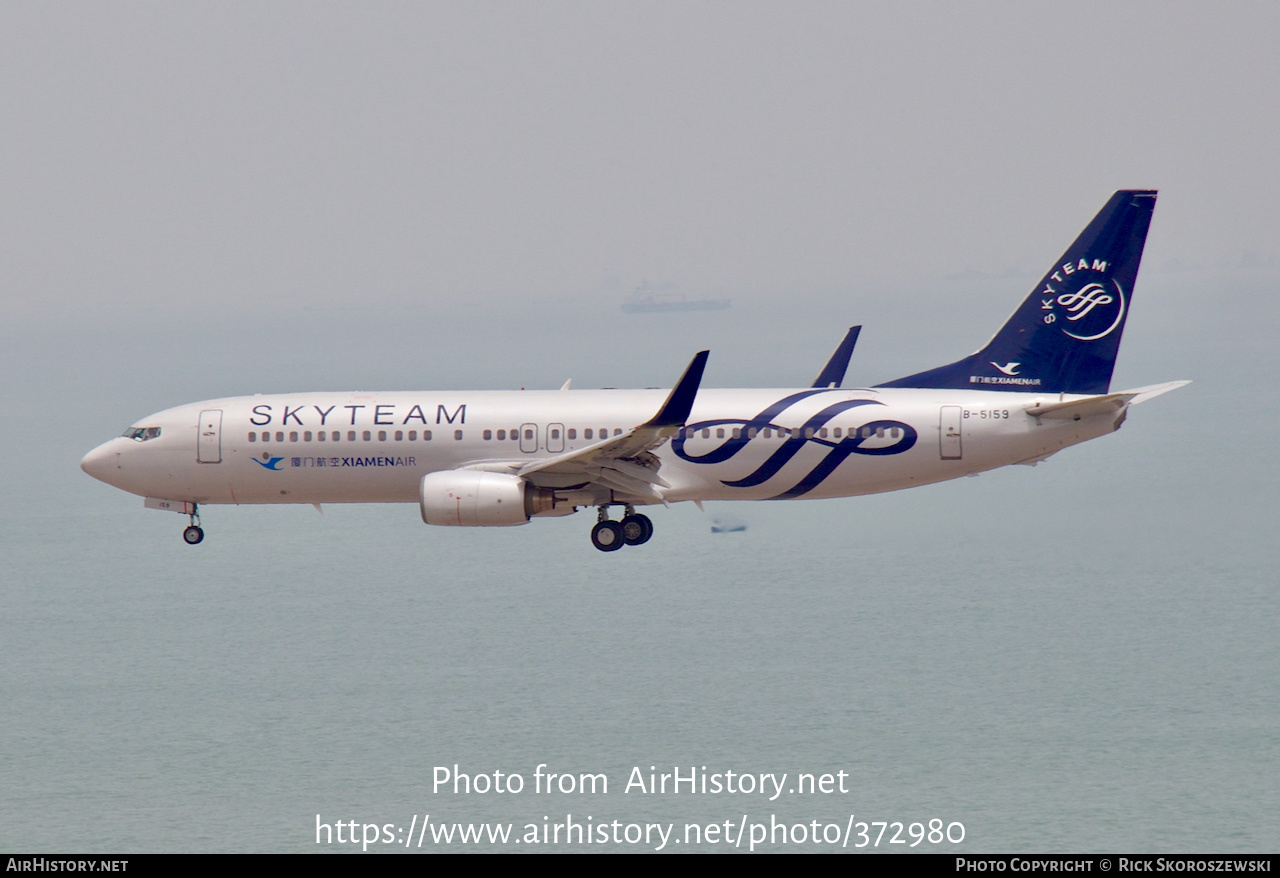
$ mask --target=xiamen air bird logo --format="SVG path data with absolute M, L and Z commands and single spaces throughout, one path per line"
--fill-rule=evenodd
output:
M 1022 364 L 1019 362 L 1010 362 L 1004 365 L 993 362 L 990 364 L 992 365 L 1005 375 L 1012 377 L 1018 375 L 1018 367 Z
M 690 424 L 672 440 L 672 449 L 678 457 L 695 464 L 714 464 L 729 460 L 755 441 L 767 440 L 775 433 L 783 441 L 762 465 L 741 479 L 721 481 L 727 486 L 747 488 L 762 484 L 774 476 L 806 447 L 812 444 L 828 450 L 824 457 L 792 487 L 776 495 L 771 499 L 790 499 L 800 497 L 816 488 L 851 455 L 892 455 L 906 452 L 916 444 L 919 435 L 913 427 L 897 420 L 872 420 L 846 430 L 842 437 L 838 429 L 829 430 L 824 425 L 845 411 L 864 406 L 883 406 L 881 402 L 865 399 L 844 400 L 829 405 L 807 418 L 799 429 L 778 426 L 773 419 L 795 404 L 814 395 L 840 391 L 823 389 L 802 391 L 777 401 L 749 420 L 729 419 L 704 421 Z M 695 439 L 701 431 L 712 432 L 724 442 L 702 453 L 692 453 L 687 443 L 692 440 L 701 452 L 701 442 Z
M 1097 280 L 1089 280 L 1075 289 L 1071 289 L 1077 282 L 1088 280 L 1077 276 L 1085 273 L 1104 274 L 1107 269 L 1106 261 L 1081 259 L 1076 262 L 1067 262 L 1050 274 L 1041 293 L 1041 311 L 1046 312 L 1042 319 L 1045 324 L 1058 324 L 1064 334 L 1080 341 L 1096 341 L 1109 335 L 1122 325 L 1126 311 L 1125 294 L 1118 282 L 1103 277 Z
M 279 471 L 279 464 L 285 459 L 282 457 L 270 457 L 264 452 L 264 460 L 259 460 L 255 458 L 250 458 L 256 463 L 268 470 Z

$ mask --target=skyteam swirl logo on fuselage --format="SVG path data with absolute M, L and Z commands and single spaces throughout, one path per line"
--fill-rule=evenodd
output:
M 873 420 L 848 429 L 844 438 L 819 438 L 818 431 L 839 414 L 861 406 L 882 406 L 881 402 L 868 399 L 843 400 L 826 407 L 809 417 L 800 428 L 779 426 L 774 419 L 791 406 L 817 394 L 839 392 L 833 389 L 814 389 L 792 394 L 775 402 L 749 420 L 732 419 L 710 420 L 690 424 L 671 443 L 676 456 L 691 463 L 703 465 L 717 464 L 731 459 L 754 441 L 763 441 L 762 433 L 766 429 L 779 431 L 786 438 L 761 466 L 741 479 L 721 481 L 725 486 L 747 488 L 762 484 L 774 476 L 810 443 L 829 450 L 813 469 L 790 488 L 770 499 L 790 499 L 800 497 L 818 487 L 845 459 L 854 454 L 882 456 L 904 453 L 916 444 L 919 435 L 913 427 L 896 420 Z M 727 427 L 739 428 L 720 444 L 701 455 L 686 451 L 686 436 L 692 438 L 699 430 Z M 894 428 L 902 432 L 892 445 L 868 444 L 873 439 L 880 440 Z

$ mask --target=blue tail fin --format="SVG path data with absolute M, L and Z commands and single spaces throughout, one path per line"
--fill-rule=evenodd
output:
M 1154 190 L 1124 190 L 1115 193 L 985 348 L 957 362 L 878 385 L 882 387 L 1005 390 L 1084 394 L 1106 394 L 1109 386 L 1157 194 Z

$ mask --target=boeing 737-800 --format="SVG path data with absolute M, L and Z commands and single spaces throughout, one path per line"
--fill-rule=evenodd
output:
M 82 459 L 85 473 L 144 498 L 146 507 L 178 511 L 190 517 L 184 540 L 201 543 L 199 508 L 211 504 L 417 502 L 428 525 L 510 526 L 595 506 L 599 513 L 590 538 L 602 552 L 645 543 L 653 533 L 652 522 L 637 507 L 705 500 L 785 500 L 852 496 L 924 485 L 1009 465 L 1037 463 L 1063 448 L 1118 430 L 1130 406 L 1183 385 L 1181 381 L 1111 393 L 1110 383 L 1156 198 L 1154 190 L 1117 191 L 986 346 L 957 362 L 867 388 L 840 388 L 858 328 L 854 326 L 811 387 L 791 389 L 701 389 L 707 351 L 697 353 L 671 391 L 601 390 L 358 393 L 301 393 L 217 399 L 172 408 L 143 419 Z M 612 506 L 625 509 L 620 522 L 608 518 Z

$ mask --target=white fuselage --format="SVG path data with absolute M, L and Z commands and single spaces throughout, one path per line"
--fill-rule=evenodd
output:
M 207 504 L 417 502 L 424 474 L 468 468 L 509 472 L 630 430 L 654 414 L 667 394 L 661 390 L 515 391 L 346 393 L 322 392 L 217 399 L 169 409 L 138 422 L 132 433 L 109 441 L 85 456 L 84 470 L 107 483 L 144 497 Z M 890 491 L 1041 459 L 1065 447 L 1114 431 L 1125 409 L 1076 419 L 1040 419 L 1024 411 L 1029 405 L 1083 398 L 1015 392 L 901 389 L 805 389 L 700 390 L 686 429 L 652 453 L 659 459 L 664 501 L 827 498 Z

